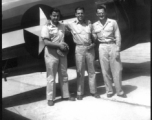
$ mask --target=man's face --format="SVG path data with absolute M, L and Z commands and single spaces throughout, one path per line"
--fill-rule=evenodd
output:
M 58 12 L 52 12 L 52 15 L 51 13 L 50 17 L 53 23 L 58 23 L 58 22 L 60 19 L 60 13 Z
M 85 20 L 84 19 L 84 11 L 82 10 L 77 10 L 75 14 L 75 15 L 79 21 Z
M 97 9 L 97 13 L 96 14 L 99 19 L 100 20 L 104 20 L 106 17 L 106 13 L 104 9 Z

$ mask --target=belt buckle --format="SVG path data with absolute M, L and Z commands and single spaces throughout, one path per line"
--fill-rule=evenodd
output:
M 92 44 L 84 44 L 81 46 L 90 46 Z
M 109 44 L 113 44 L 115 42 L 111 41 L 109 42 L 107 43 Z

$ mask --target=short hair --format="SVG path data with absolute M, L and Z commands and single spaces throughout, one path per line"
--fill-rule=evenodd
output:
M 77 7 L 76 9 L 75 7 L 75 12 L 76 14 L 77 10 L 83 10 L 83 13 L 85 11 L 84 7 Z
M 50 14 L 51 16 L 53 12 L 58 12 L 60 15 L 61 17 L 61 13 L 59 9 L 55 8 L 53 8 L 52 10 L 51 8 Z
M 96 11 L 96 13 L 98 9 L 104 9 L 106 12 L 106 5 L 102 4 L 102 5 L 97 6 Z

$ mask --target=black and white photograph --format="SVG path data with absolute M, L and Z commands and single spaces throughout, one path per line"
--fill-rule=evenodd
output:
M 150 120 L 151 118 L 151 61 L 151 12 L 151 0 L 2 0 L 2 11 L 1 15 L 2 19 L 2 106 L 2 120 Z

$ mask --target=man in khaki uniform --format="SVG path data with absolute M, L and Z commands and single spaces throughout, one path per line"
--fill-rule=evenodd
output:
M 89 84 L 90 90 L 91 95 L 95 97 L 95 98 L 99 98 L 101 97 L 97 94 L 96 85 L 96 76 L 94 66 L 95 53 L 94 50 L 94 44 L 91 39 L 91 22 L 87 20 L 85 20 L 84 12 L 85 12 L 83 7 L 79 7 L 75 9 L 75 15 L 77 18 L 77 20 L 76 20 L 71 23 L 65 23 L 68 30 L 72 33 L 73 39 L 76 45 L 75 52 L 76 65 L 77 73 L 77 98 L 78 100 L 82 100 L 83 99 L 84 91 L 84 81 L 85 63 L 87 66 L 89 80 Z
M 99 5 L 96 11 L 96 14 L 99 19 L 99 21 L 95 22 L 93 25 L 93 33 L 94 39 L 97 39 L 99 43 L 99 58 L 101 66 L 103 77 L 106 89 L 107 97 L 111 97 L 115 94 L 114 93 L 112 86 L 112 78 L 114 82 L 116 90 L 118 96 L 123 97 L 127 97 L 122 89 L 121 81 L 122 79 L 122 66 L 120 58 L 121 37 L 120 33 L 119 28 L 116 21 L 112 19 L 107 18 L 106 15 L 106 7 L 105 5 L 101 5 L 100 7 Z
M 67 58 L 66 54 L 63 53 L 68 50 L 68 46 L 64 41 L 65 27 L 63 24 L 59 23 L 60 13 L 61 12 L 57 9 L 53 9 L 50 14 L 51 21 L 50 19 L 49 23 L 51 24 L 45 24 L 42 29 L 41 34 L 42 39 L 43 39 L 46 46 L 45 47 L 45 52 L 44 56 L 45 60 L 47 75 L 47 87 L 46 91 L 48 103 L 49 106 L 51 106 L 54 104 L 56 84 L 55 83 L 56 73 L 58 72 L 59 77 L 59 81 L 61 88 L 62 94 L 62 98 L 65 99 L 73 101 L 76 99 L 72 97 L 70 97 L 68 84 L 67 65 Z

